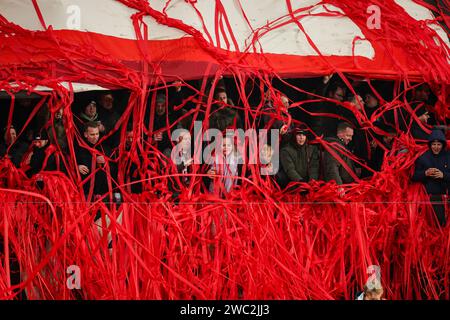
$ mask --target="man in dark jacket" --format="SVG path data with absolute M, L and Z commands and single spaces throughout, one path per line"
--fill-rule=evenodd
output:
M 65 171 L 64 164 L 60 154 L 55 146 L 49 143 L 48 135 L 46 131 L 42 129 L 42 133 L 35 136 L 33 143 L 33 147 L 30 159 L 30 168 L 28 172 L 29 177 L 42 171 Z
M 307 143 L 307 132 L 305 128 L 301 127 L 294 128 L 291 141 L 286 146 L 281 149 L 280 156 L 281 165 L 289 180 L 297 182 L 307 182 L 311 180 L 318 180 L 319 176 L 319 152 L 318 147 Z
M 211 112 L 209 119 L 210 128 L 215 128 L 221 131 L 223 131 L 229 128 L 243 128 L 241 118 L 238 111 L 234 108 L 234 104 L 231 99 L 229 99 L 226 92 L 222 87 L 216 90 L 214 97 L 216 102 L 212 105 Z
M 433 205 L 434 210 L 440 225 L 445 226 L 446 221 L 445 212 L 445 208 L 442 202 L 442 196 L 447 194 L 450 181 L 449 154 L 446 149 L 446 140 L 442 130 L 433 130 L 428 139 L 429 149 L 421 156 L 416 161 L 414 174 L 411 180 L 423 183 Z
M 171 151 L 172 145 L 170 138 L 171 132 L 175 127 L 171 127 L 179 117 L 181 112 L 176 111 L 175 107 L 182 104 L 183 98 L 182 92 L 175 92 L 167 99 L 166 95 L 162 93 L 158 93 L 155 98 L 155 102 L 154 109 L 151 105 L 152 99 L 148 100 L 150 105 L 145 116 L 145 122 L 151 130 L 151 142 L 164 154 Z M 153 112 L 153 124 L 151 122 Z
M 411 134 L 415 139 L 424 142 L 428 141 L 427 140 L 429 135 L 421 126 L 421 125 L 427 129 L 429 128 L 427 124 L 430 117 L 429 113 L 426 108 L 422 106 L 415 110 L 415 114 L 416 114 L 419 120 L 420 124 L 414 120 L 413 121 L 411 128 Z
M 105 141 L 111 149 L 115 149 L 119 145 L 120 139 L 120 129 L 115 130 L 115 127 L 121 116 L 117 110 L 117 106 L 114 103 L 114 98 L 112 93 L 106 91 L 101 93 L 99 97 L 99 104 L 100 108 L 98 110 L 99 120 L 100 118 L 104 127 L 104 135 L 112 134 Z
M 105 145 L 98 144 L 99 138 L 99 128 L 97 122 L 88 122 L 85 126 L 84 135 L 85 139 L 85 143 L 81 144 L 77 149 L 76 155 L 78 170 L 81 176 L 86 199 L 90 201 L 90 195 L 94 195 L 94 201 L 96 196 L 100 196 L 109 192 L 114 185 L 112 179 L 116 180 L 116 170 L 114 164 L 107 158 L 111 156 L 111 150 Z
M 326 137 L 334 135 L 339 121 L 338 117 L 343 117 L 347 119 L 353 115 L 350 111 L 339 104 L 340 103 L 344 102 L 346 95 L 346 86 L 339 82 L 334 82 L 328 87 L 326 97 L 331 100 L 326 100 L 316 106 L 312 113 L 311 126 L 312 131 L 318 136 L 322 135 Z
M 353 162 L 346 153 L 350 153 L 350 151 L 346 148 L 353 138 L 354 130 L 351 125 L 345 122 L 338 124 L 336 137 L 330 137 L 325 139 L 328 143 L 325 150 L 323 158 L 324 180 L 327 181 L 335 180 L 338 185 L 354 182 L 355 168 Z M 336 154 L 337 159 L 329 150 Z M 349 169 L 345 168 L 344 163 Z

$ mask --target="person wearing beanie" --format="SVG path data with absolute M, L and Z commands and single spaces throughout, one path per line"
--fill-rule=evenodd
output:
M 61 152 L 57 149 L 55 145 L 49 141 L 49 137 L 47 131 L 43 128 L 40 133 L 36 134 L 33 141 L 33 146 L 29 155 L 28 154 L 29 163 L 28 161 L 29 168 L 26 172 L 27 176 L 30 177 L 36 175 L 37 180 L 36 181 L 38 188 L 42 189 L 44 184 L 44 183 L 40 174 L 43 171 L 54 171 L 66 173 L 67 171 L 65 167 Z
M 445 206 L 442 200 L 443 196 L 447 194 L 450 181 L 449 154 L 446 148 L 447 143 L 444 133 L 440 130 L 434 129 L 429 136 L 428 141 L 429 150 L 428 150 L 416 160 L 414 173 L 412 179 L 413 181 L 420 182 L 425 186 L 426 191 L 430 197 L 430 200 L 439 223 L 442 227 L 446 225 Z
M 291 137 L 291 141 L 281 149 L 280 156 L 281 165 L 283 169 L 290 181 L 299 182 L 308 182 L 311 180 L 319 180 L 319 151 L 317 147 L 308 143 L 308 137 L 307 139 L 308 130 L 304 127 L 294 127 Z
M 428 129 L 428 125 L 427 124 L 430 117 L 429 113 L 425 107 L 421 106 L 415 110 L 415 113 L 419 120 L 420 124 L 418 122 L 414 121 L 411 127 L 411 135 L 417 140 L 425 142 L 427 141 L 429 133 L 422 128 L 421 125 Z

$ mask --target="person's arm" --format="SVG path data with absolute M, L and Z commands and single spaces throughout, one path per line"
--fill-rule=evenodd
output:
M 84 180 L 84 177 L 90 173 L 90 169 L 92 165 L 92 157 L 89 151 L 86 149 L 77 144 L 75 148 L 75 153 L 77 165 L 78 170 Z
M 325 152 L 325 180 L 328 181 L 335 180 L 338 185 L 342 185 L 343 183 L 342 179 L 339 172 L 339 168 L 340 164 L 329 152 Z
M 284 149 L 283 151 L 282 149 L 280 156 L 281 164 L 284 170 L 288 177 L 291 181 L 299 182 L 304 181 L 304 178 L 297 172 L 295 168 L 295 164 L 291 156 L 288 151 Z
M 419 182 L 423 182 L 427 179 L 426 178 L 425 172 L 426 168 L 424 165 L 424 163 L 422 157 L 419 157 L 416 161 L 415 166 L 414 173 L 412 177 L 412 181 Z

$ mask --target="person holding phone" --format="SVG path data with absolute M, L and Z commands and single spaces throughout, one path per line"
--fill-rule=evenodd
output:
M 428 194 L 438 221 L 440 226 L 444 227 L 446 223 L 445 204 L 442 198 L 447 195 L 449 183 L 450 183 L 449 154 L 446 148 L 447 143 L 444 133 L 440 130 L 434 129 L 431 133 L 428 139 L 428 143 L 429 149 L 421 156 L 416 160 L 414 173 L 412 179 L 414 181 L 423 183 Z

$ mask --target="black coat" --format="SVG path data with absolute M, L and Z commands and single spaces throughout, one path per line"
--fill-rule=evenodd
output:
M 438 140 L 442 142 L 444 147 L 438 155 L 434 155 L 431 150 L 431 149 L 427 151 L 416 160 L 414 173 L 412 179 L 413 181 L 422 182 L 424 185 L 428 194 L 435 195 L 445 194 L 447 193 L 450 180 L 450 157 L 449 153 L 446 149 L 446 140 L 442 131 L 438 130 L 433 130 L 428 140 L 430 145 L 432 141 Z M 425 171 L 430 168 L 436 168 L 443 172 L 443 179 L 437 179 L 425 176 Z
M 33 153 L 30 160 L 30 168 L 28 172 L 29 177 L 42 171 L 57 171 L 66 172 L 63 160 L 61 158 L 62 155 L 52 146 L 50 150 L 49 147 L 52 145 L 48 144 L 44 148 L 33 147 Z M 55 149 L 51 153 L 51 149 Z
M 24 155 L 27 152 L 28 146 L 24 143 L 20 141 L 15 141 L 15 142 L 11 147 L 9 150 L 7 145 L 3 143 L 0 143 L 0 158 L 7 157 L 9 158 L 14 165 L 18 168 L 19 168 Z
M 83 146 L 78 146 L 76 152 L 77 165 L 84 165 L 89 169 L 89 173 L 86 175 L 81 175 L 84 191 L 86 196 L 88 195 L 92 183 L 94 183 L 93 190 L 93 195 L 104 195 L 109 191 L 108 184 L 109 176 L 116 181 L 117 179 L 117 171 L 115 163 L 107 159 L 111 156 L 111 152 L 108 146 L 98 144 L 94 146 L 86 142 L 91 147 L 97 151 L 94 152 Z M 106 164 L 102 166 L 98 166 L 96 163 L 96 157 L 101 155 L 104 156 Z M 114 189 L 115 185 L 112 179 L 111 184 Z M 92 172 L 95 172 L 94 176 L 91 175 Z M 89 177 L 89 181 L 85 180 Z

